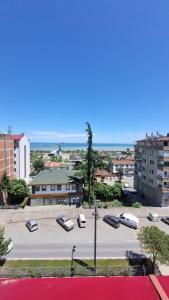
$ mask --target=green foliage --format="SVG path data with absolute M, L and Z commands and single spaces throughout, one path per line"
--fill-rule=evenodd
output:
M 29 189 L 24 180 L 19 180 L 15 179 L 10 182 L 10 183 L 8 191 L 9 193 L 10 202 L 13 204 L 17 203 L 17 204 L 22 202 L 24 198 L 28 196 L 29 194 Z
M 123 206 L 121 202 L 116 199 L 112 201 L 111 202 L 111 206 L 114 207 L 119 207 Z
M 122 192 L 122 188 L 120 183 L 116 183 L 115 185 L 114 183 L 113 190 L 113 194 L 114 198 L 118 198 L 117 199 L 121 198 Z
M 4 173 L 1 179 L 0 184 L 0 191 L 2 194 L 3 201 L 5 205 L 7 204 L 8 196 L 8 190 L 10 183 L 9 179 L 6 173 Z
M 154 226 L 142 227 L 139 232 L 137 236 L 138 239 L 142 248 L 145 252 L 151 256 L 153 264 L 153 268 L 155 272 L 155 265 L 157 260 L 161 263 L 169 263 L 169 250 L 168 252 L 169 246 L 169 235 L 159 229 L 158 227 Z
M 42 157 L 37 158 L 36 161 L 35 159 L 33 163 L 33 167 L 34 169 L 36 174 L 40 172 L 42 170 L 44 170 L 44 161 Z
M 88 203 L 91 203 L 91 199 L 94 198 L 94 189 L 93 189 L 96 178 L 95 180 L 95 167 L 93 153 L 93 143 L 92 138 L 93 140 L 93 135 L 91 127 L 89 123 L 87 121 L 86 123 L 87 127 L 86 131 L 88 135 L 88 139 L 87 144 L 88 142 L 87 155 L 87 168 L 86 180 L 88 188 Z
M 136 208 L 140 208 L 142 206 L 140 202 L 134 202 L 132 205 L 132 207 Z
M 85 209 L 89 209 L 90 207 L 88 203 L 89 202 L 84 202 L 83 205 L 84 210 Z
M 121 196 L 121 190 L 122 192 L 121 185 L 119 184 L 115 184 L 114 186 L 104 185 L 106 184 L 96 182 L 94 187 L 95 191 L 95 196 L 96 194 L 97 199 L 99 199 L 103 201 L 111 201 L 115 198 L 119 199 Z
M 9 244 L 11 240 L 10 239 L 6 240 L 5 239 L 4 234 L 5 236 L 5 232 L 4 227 L 0 227 L 0 258 L 5 255 L 6 255 L 7 249 Z
M 51 155 L 51 161 L 54 162 L 62 162 L 62 160 L 63 162 L 62 157 L 58 157 L 53 155 L 52 157 Z

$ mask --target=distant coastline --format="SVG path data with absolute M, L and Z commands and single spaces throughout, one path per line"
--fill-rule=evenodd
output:
M 127 149 L 128 147 L 130 150 L 134 150 L 134 144 L 130 143 L 127 144 L 123 143 L 93 143 L 93 147 L 95 150 L 104 151 L 123 151 Z M 35 142 L 30 144 L 30 148 L 31 150 L 35 150 L 52 151 L 58 148 L 59 143 L 35 143 Z M 64 143 L 60 145 L 62 146 L 61 147 L 64 151 L 69 150 L 86 150 L 87 148 L 87 144 L 85 143 Z

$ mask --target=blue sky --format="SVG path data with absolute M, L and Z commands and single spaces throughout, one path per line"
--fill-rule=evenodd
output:
M 159 131 L 165 135 L 169 130 L 169 0 L 144 0 L 140 1 L 130 0 L 58 0 L 44 1 L 2 0 L 0 6 L 0 129 L 6 132 L 8 124 L 12 126 L 14 132 L 26 132 L 32 141 L 69 142 L 82 142 L 86 140 L 84 121 L 90 122 L 93 129 L 95 142 L 131 142 L 143 137 L 145 132 Z

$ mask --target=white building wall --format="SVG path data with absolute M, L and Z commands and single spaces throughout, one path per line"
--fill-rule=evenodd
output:
M 51 190 L 51 185 L 46 185 L 44 183 L 44 186 L 46 186 L 46 191 L 42 191 L 42 185 L 40 185 L 40 191 L 36 191 L 35 189 L 35 194 L 40 194 L 38 195 L 44 194 L 42 195 L 47 194 L 60 194 L 65 193 L 76 192 L 76 186 L 74 190 L 73 187 L 75 185 L 70 185 L 70 189 L 68 189 L 70 190 L 66 189 L 66 185 L 61 185 L 62 189 L 61 187 L 61 190 L 57 190 L 57 185 L 55 185 L 55 190 Z
M 30 145 L 29 140 L 25 134 L 20 140 L 19 143 L 17 143 L 15 142 L 16 149 L 15 149 L 14 153 L 16 156 L 15 158 L 14 156 L 14 161 L 16 161 L 14 168 L 16 169 L 15 174 L 16 178 L 18 179 L 22 179 L 26 181 L 26 183 L 29 183 L 30 165 Z

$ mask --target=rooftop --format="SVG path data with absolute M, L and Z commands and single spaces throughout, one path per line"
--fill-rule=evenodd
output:
M 19 279 L 0 279 L 0 299 L 11 300 L 9 299 L 17 300 L 21 299 L 30 300 L 38 299 L 42 300 L 51 299 L 49 300 L 60 299 L 79 300 L 79 298 L 82 300 L 108 300 L 158 300 L 162 299 L 164 300 L 168 299 L 169 293 L 169 276 L 153 276 L 153 278 L 146 276 L 130 276 L 126 277 L 120 276 L 122 277 L 107 277 L 63 278 L 47 278 L 25 279 L 27 278 Z
M 134 161 L 133 160 L 129 160 L 128 159 L 124 160 L 112 160 L 112 163 L 115 165 L 134 165 Z
M 31 182 L 30 185 L 34 185 L 59 184 L 65 184 L 70 183 L 73 181 L 71 177 L 77 176 L 78 175 L 78 171 L 70 170 L 61 170 L 56 168 L 52 168 L 54 169 L 44 170 L 39 172 L 36 176 Z

